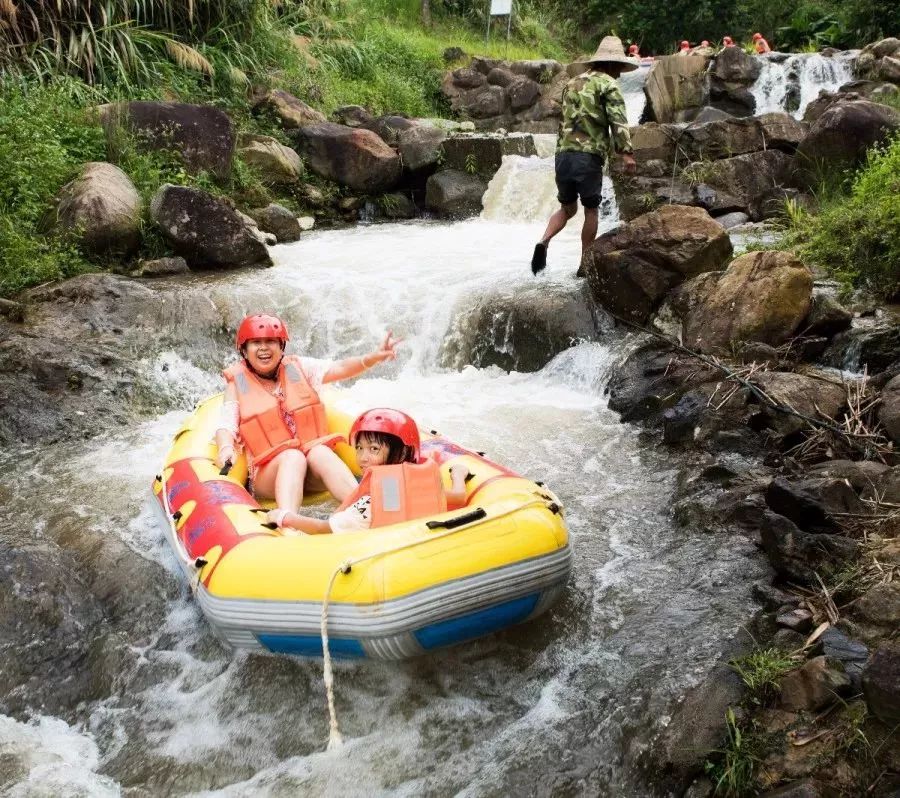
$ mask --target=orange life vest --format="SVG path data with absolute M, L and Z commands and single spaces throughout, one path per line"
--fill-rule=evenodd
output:
M 256 467 L 261 466 L 286 449 L 295 448 L 306 453 L 315 446 L 321 444 L 333 446 L 343 439 L 340 435 L 328 433 L 325 409 L 319 397 L 301 368 L 299 358 L 286 355 L 278 366 L 277 380 L 282 396 L 277 397 L 264 387 L 260 380 L 248 367 L 243 359 L 224 371 L 225 379 L 235 386 L 240 412 L 239 431 L 241 439 Z M 296 436 L 292 434 L 283 417 L 284 410 L 290 414 L 296 427 Z
M 764 38 L 761 38 L 756 41 L 755 46 L 757 54 L 764 54 L 772 51 L 768 43 Z
M 447 505 L 438 464 L 431 459 L 418 464 L 410 463 L 376 466 L 368 468 L 355 492 L 344 501 L 339 509 L 346 509 L 364 495 L 370 495 L 371 528 L 375 528 L 431 515 L 436 515 L 447 511 Z

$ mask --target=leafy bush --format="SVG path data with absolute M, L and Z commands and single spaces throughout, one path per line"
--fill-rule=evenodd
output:
M 795 221 L 787 239 L 804 262 L 824 268 L 850 288 L 864 288 L 887 300 L 900 298 L 900 135 L 887 145 L 870 151 L 866 165 L 855 178 L 849 196 L 837 197 L 826 202 L 818 215 L 806 214 Z

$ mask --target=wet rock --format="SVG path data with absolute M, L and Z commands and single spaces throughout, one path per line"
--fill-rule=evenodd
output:
M 840 661 L 823 656 L 819 656 L 809 660 L 806 664 L 783 677 L 780 682 L 780 704 L 786 708 L 799 711 L 805 710 L 816 711 L 823 708 L 834 701 L 841 695 L 847 693 L 851 685 L 843 665 Z
M 748 252 L 732 262 L 710 292 L 688 317 L 685 326 L 685 341 L 688 346 L 707 352 L 730 349 L 734 342 L 751 340 L 776 345 L 785 341 L 796 331 L 810 309 L 812 277 L 808 269 L 789 252 Z
M 846 391 L 843 385 L 824 378 L 793 372 L 770 371 L 753 375 L 750 381 L 781 406 L 792 409 L 805 416 L 825 421 L 836 418 L 846 404 Z M 793 414 L 780 412 L 765 402 L 760 402 L 758 415 L 749 421 L 755 429 L 772 429 L 782 436 L 787 436 L 807 428 L 808 422 Z M 750 401 L 757 401 L 755 396 Z
M 813 535 L 803 532 L 789 519 L 771 512 L 764 512 L 760 521 L 760 526 L 762 546 L 775 570 L 785 579 L 802 584 L 817 584 L 816 572 L 823 573 L 837 569 L 856 557 L 859 547 L 855 541 L 840 536 L 825 534 Z
M 265 185 L 293 185 L 299 183 L 306 170 L 297 152 L 268 136 L 244 134 L 241 138 L 238 151 L 244 162 L 248 164 Z
M 748 86 L 754 84 L 762 69 L 761 62 L 738 47 L 730 47 L 722 49 L 715 59 L 711 72 L 714 77 L 722 81 L 740 83 Z
M 896 445 L 900 447 L 900 374 L 889 381 L 881 393 L 881 405 L 878 412 L 878 418 L 888 436 Z
M 831 337 L 851 326 L 853 315 L 839 304 L 829 293 L 813 288 L 812 302 L 808 316 L 801 326 L 804 335 Z
M 379 210 L 386 218 L 393 219 L 411 219 L 416 217 L 417 213 L 416 206 L 407 194 L 397 192 L 384 195 L 379 199 Z
M 835 336 L 824 358 L 824 362 L 850 371 L 861 372 L 865 367 L 870 375 L 878 374 L 885 371 L 900 362 L 900 325 L 896 314 L 892 312 L 878 313 L 874 317 L 854 319 L 850 329 Z
M 864 669 L 862 680 L 865 698 L 869 710 L 881 720 L 891 727 L 900 722 L 900 641 L 881 643 Z
M 746 223 L 750 221 L 750 217 L 745 213 L 739 211 L 724 214 L 720 216 L 715 216 L 714 219 L 726 229 L 729 229 Z
M 378 193 L 391 189 L 399 180 L 401 170 L 400 157 L 378 135 L 369 130 L 353 128 L 326 122 L 305 125 L 294 133 L 299 149 L 311 170 L 319 176 L 363 193 Z
M 812 629 L 813 620 L 812 613 L 805 609 L 786 606 L 782 608 L 776 616 L 776 624 L 780 626 L 802 634 L 810 632 Z
M 693 441 L 696 427 L 702 413 L 706 409 L 708 402 L 707 398 L 698 394 L 688 393 L 681 397 L 675 406 L 664 411 L 663 416 L 663 441 L 668 444 L 677 444 Z
M 255 103 L 253 110 L 258 113 L 263 112 L 270 113 L 278 119 L 283 129 L 288 130 L 297 130 L 309 125 L 317 124 L 326 122 L 326 117 L 320 112 L 314 109 L 301 100 L 284 90 L 275 89 L 268 92 Z
M 507 86 L 506 90 L 509 97 L 511 111 L 515 113 L 531 106 L 538 100 L 541 95 L 541 88 L 535 81 L 523 76 L 518 76 Z
M 73 237 L 84 251 L 99 254 L 128 255 L 136 250 L 140 243 L 142 202 L 135 186 L 124 172 L 113 164 L 102 162 L 92 162 L 84 165 L 78 177 L 63 187 L 54 200 L 55 207 L 52 228 L 56 233 Z
M 864 513 L 866 508 L 848 482 L 840 479 L 809 479 L 793 483 L 779 476 L 771 482 L 766 491 L 766 502 L 773 511 L 791 519 L 804 531 L 812 533 L 827 533 L 839 531 L 842 524 L 835 518 L 834 513 Z
M 174 256 L 148 260 L 140 261 L 138 265 L 138 269 L 134 276 L 145 278 L 161 277 L 187 273 L 190 271 L 187 263 L 183 257 Z
M 445 366 L 458 369 L 470 364 L 480 367 L 494 365 L 507 370 L 530 372 L 540 370 L 555 356 L 579 341 L 599 339 L 598 325 L 591 311 L 585 288 L 550 284 L 545 286 L 494 294 L 484 297 L 469 313 L 458 313 L 441 351 L 441 363 Z
M 200 268 L 230 268 L 248 266 L 271 266 L 272 262 L 267 249 L 249 230 L 236 211 L 220 199 L 198 189 L 164 184 L 157 192 L 151 203 L 151 216 L 175 251 L 186 259 L 190 266 Z
M 732 253 L 731 242 L 725 230 L 702 209 L 685 206 L 671 205 L 644 215 L 598 238 L 585 252 L 579 273 L 586 277 L 595 301 L 615 314 L 640 323 L 645 322 L 670 288 L 688 278 L 720 268 Z
M 249 215 L 264 232 L 274 235 L 279 243 L 287 243 L 299 240 L 301 233 L 300 224 L 295 214 L 286 208 L 276 203 L 270 203 L 267 207 L 249 211 Z
M 100 118 L 110 140 L 110 152 L 115 150 L 114 142 L 119 128 L 123 127 L 135 134 L 135 140 L 140 149 L 176 151 L 190 171 L 208 170 L 224 181 L 230 176 L 235 145 L 235 132 L 231 120 L 225 112 L 212 106 L 170 102 L 132 101 L 99 106 Z
M 762 583 L 754 583 L 752 591 L 753 597 L 763 605 L 764 609 L 772 611 L 784 606 L 795 606 L 801 601 L 799 597 L 781 590 L 773 585 Z
M 463 218 L 479 214 L 482 208 L 482 199 L 488 184 L 478 177 L 456 170 L 449 169 L 437 173 L 428 178 L 426 185 L 426 196 L 425 203 L 427 208 L 446 218 Z

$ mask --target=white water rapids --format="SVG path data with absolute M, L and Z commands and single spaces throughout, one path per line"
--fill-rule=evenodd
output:
M 756 99 L 756 115 L 772 112 L 786 112 L 801 120 L 807 105 L 818 97 L 821 91 L 833 92 L 853 79 L 852 60 L 857 53 L 851 51 L 827 58 L 817 53 L 791 55 L 785 60 L 775 61 L 765 56 L 761 57 L 762 71 L 750 90 Z
M 490 796 L 532 794 L 644 796 L 652 792 L 634 761 L 666 722 L 672 702 L 709 670 L 722 646 L 752 614 L 748 586 L 764 572 L 748 541 L 676 527 L 670 509 L 675 475 L 670 454 L 659 453 L 606 408 L 602 385 L 629 342 L 610 331 L 598 342 L 577 342 L 536 373 L 442 366 L 442 351 L 454 338 L 480 335 L 466 320 L 475 305 L 533 287 L 577 293 L 578 221 L 551 245 L 547 273 L 535 281 L 527 264 L 553 198 L 552 174 L 539 159 L 516 159 L 497 175 L 486 199 L 485 218 L 455 224 L 416 222 L 310 233 L 297 243 L 274 248 L 274 269 L 189 279 L 188 286 L 203 289 L 231 330 L 247 311 L 275 311 L 287 318 L 294 351 L 336 357 L 368 351 L 389 327 L 406 339 L 398 362 L 340 389 L 339 401 L 351 410 L 386 404 L 406 409 L 420 421 L 555 489 L 563 500 L 576 557 L 566 597 L 536 623 L 405 663 L 339 662 L 336 671 L 337 710 L 346 745 L 326 754 L 327 722 L 320 662 L 236 653 L 221 648 L 188 595 L 151 508 L 148 489 L 173 433 L 193 402 L 219 388 L 219 375 L 190 364 L 190 349 L 166 352 L 148 365 L 147 376 L 174 409 L 131 429 L 81 444 L 63 444 L 0 454 L 3 529 L 23 529 L 20 520 L 33 513 L 35 541 L 61 540 L 61 525 L 123 547 L 127 556 L 99 574 L 112 592 L 142 605 L 138 588 L 155 594 L 134 625 L 110 624 L 115 654 L 60 667 L 57 688 L 79 668 L 93 668 L 96 689 L 62 718 L 44 714 L 42 695 L 55 686 L 25 682 L 9 715 L 0 718 L 0 792 L 12 796 L 115 796 L 119 795 L 288 796 Z M 100 567 L 94 550 L 71 562 L 72 573 Z M 158 572 L 158 585 L 145 585 L 141 575 Z M 22 639 L 23 651 L 43 641 Z M 222 365 L 232 356 L 221 346 Z

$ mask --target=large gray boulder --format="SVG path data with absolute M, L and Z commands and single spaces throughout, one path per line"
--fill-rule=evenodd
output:
M 311 124 L 318 124 L 326 121 L 326 117 L 321 113 L 288 92 L 278 89 L 267 92 L 254 104 L 254 112 L 266 112 L 276 116 L 284 130 L 296 130 Z
M 483 133 L 485 134 L 460 134 L 452 135 L 443 142 L 443 163 L 447 168 L 479 174 L 484 177 L 491 177 L 499 168 L 505 155 L 533 156 L 537 154 L 533 137 L 527 134 L 505 135 Z
M 739 47 L 728 47 L 722 49 L 715 58 L 713 65 L 710 71 L 712 77 L 720 81 L 726 82 L 737 83 L 747 86 L 752 85 L 761 74 L 762 66 L 760 60 L 746 53 Z
M 250 210 L 248 214 L 255 222 L 261 231 L 274 235 L 278 243 L 289 243 L 299 240 L 301 233 L 301 227 L 296 215 L 286 208 L 276 203 L 270 203 L 267 207 Z
M 690 313 L 685 324 L 685 343 L 704 352 L 730 351 L 733 344 L 745 341 L 755 341 L 773 345 L 781 344 L 794 334 L 810 311 L 813 280 L 808 268 L 788 252 L 766 251 L 745 253 L 731 263 L 712 289 Z
M 352 128 L 333 123 L 323 122 L 304 126 L 294 133 L 298 146 L 311 170 L 320 176 L 360 192 L 378 193 L 390 190 L 399 180 L 401 169 L 400 156 L 372 131 L 360 128 Z
M 463 218 L 478 215 L 482 208 L 482 199 L 488 184 L 478 176 L 456 170 L 448 169 L 437 173 L 428 178 L 426 185 L 426 194 L 425 203 L 427 208 L 446 218 Z
M 732 118 L 695 125 L 685 128 L 678 143 L 689 157 L 696 160 L 710 160 L 727 158 L 753 152 L 775 149 L 793 153 L 806 135 L 806 126 L 786 113 L 768 113 L 757 117 L 743 118 Z
M 706 75 L 709 59 L 704 56 L 664 56 L 656 59 L 650 68 L 644 88 L 651 117 L 657 122 L 664 123 L 679 121 L 678 114 L 687 111 L 695 111 L 705 105 L 707 98 Z
M 126 255 L 135 251 L 140 244 L 142 203 L 138 191 L 125 173 L 113 164 L 102 162 L 91 162 L 84 165 L 78 177 L 63 187 L 56 197 L 53 228 L 56 232 L 74 236 L 82 249 L 92 253 Z
M 192 268 L 230 268 L 248 266 L 273 266 L 266 246 L 251 231 L 236 210 L 220 199 L 199 189 L 165 184 L 158 190 L 151 203 L 151 215 L 166 239 L 177 253 L 183 256 Z
M 810 179 L 817 175 L 823 164 L 850 166 L 861 161 L 869 148 L 888 139 L 900 126 L 900 112 L 884 105 L 863 100 L 837 103 L 828 108 L 813 124 L 807 136 L 797 150 L 798 162 Z
M 579 274 L 586 277 L 595 301 L 614 314 L 641 323 L 645 322 L 669 290 L 686 279 L 705 272 L 721 269 L 732 254 L 732 244 L 725 230 L 701 208 L 678 205 L 666 205 L 601 236 L 589 246 L 584 255 Z
M 302 161 L 296 151 L 282 144 L 272 137 L 253 134 L 248 134 L 241 137 L 238 151 L 243 160 L 256 172 L 262 182 L 268 185 L 293 185 L 299 183 L 305 173 Z
M 210 106 L 171 102 L 132 101 L 101 106 L 98 110 L 109 140 L 108 150 L 111 157 L 117 150 L 118 129 L 124 128 L 134 134 L 136 146 L 144 149 L 173 151 L 179 155 L 188 169 L 195 172 L 203 170 L 211 172 L 224 181 L 230 176 L 235 142 L 234 127 L 228 115 L 220 109 Z
M 419 173 L 435 170 L 441 158 L 442 146 L 448 134 L 439 128 L 423 125 L 404 130 L 398 135 L 398 148 L 404 171 Z

